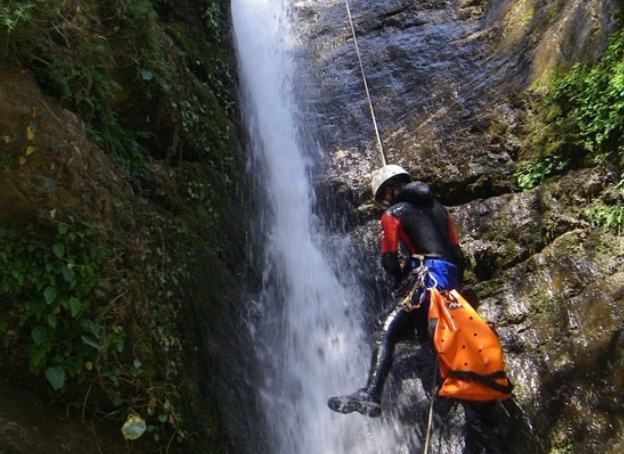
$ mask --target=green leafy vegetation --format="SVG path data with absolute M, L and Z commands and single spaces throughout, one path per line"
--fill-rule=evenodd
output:
M 606 230 L 616 230 L 619 234 L 624 224 L 624 207 L 622 203 L 624 199 L 624 176 L 621 175 L 618 185 L 617 198 L 610 197 L 608 202 L 600 199 L 594 201 L 587 207 L 583 210 L 582 214 L 589 222 Z
M 558 126 L 566 141 L 580 147 L 585 152 L 598 159 L 602 159 L 609 155 L 616 154 L 621 158 L 624 149 L 622 139 L 622 128 L 624 117 L 624 63 L 622 59 L 624 48 L 624 35 L 618 34 L 612 40 L 602 59 L 594 66 L 575 64 L 570 73 L 555 83 L 553 88 L 551 104 L 559 106 L 560 113 L 553 116 L 553 122 Z
M 55 234 L 47 238 L 36 233 L 31 222 L 23 229 L 0 229 L 0 286 L 3 290 L 1 298 L 3 309 L 1 317 L 0 334 L 4 336 L 2 362 L 26 359 L 32 373 L 39 374 L 43 371 L 54 389 L 67 390 L 66 377 L 84 381 L 86 372 L 85 363 L 94 361 L 102 346 L 105 355 L 123 344 L 123 331 L 116 336 L 112 335 L 119 328 L 114 326 L 104 330 L 106 317 L 88 317 L 91 293 L 100 280 L 100 270 L 108 258 L 107 251 L 93 240 L 93 233 L 87 225 L 81 225 L 79 229 L 72 229 L 66 224 L 59 224 Z
M 545 182 L 547 177 L 558 171 L 565 169 L 568 161 L 560 162 L 556 162 L 557 157 L 548 156 L 542 160 L 537 160 L 531 161 L 519 169 L 516 174 L 518 186 L 523 190 L 527 190 Z
M 532 147 L 536 151 L 532 159 L 517 169 L 516 175 L 519 188 L 525 191 L 572 167 L 589 163 L 609 163 L 620 170 L 619 189 L 624 185 L 624 175 L 621 170 L 624 160 L 624 32 L 617 32 L 611 39 L 607 49 L 601 59 L 593 65 L 577 63 L 568 71 L 552 78 L 547 94 L 537 106 L 545 126 L 544 130 L 534 136 Z M 624 194 L 620 191 L 618 200 L 596 201 L 584 211 L 585 217 L 592 223 L 608 228 L 620 228 L 624 219 Z
M 583 212 L 584 216 L 593 223 L 606 229 L 620 229 L 624 220 L 624 207 L 620 206 L 610 206 L 599 203 L 598 205 L 586 208 Z
M 28 224 L 0 225 L 0 364 L 18 379 L 31 375 L 47 384 L 56 401 L 124 423 L 133 414 L 130 432 L 158 442 L 162 452 L 169 451 L 173 439 L 183 443 L 191 430 L 201 434 L 201 452 L 210 452 L 212 444 L 222 443 L 218 417 L 207 395 L 213 379 L 188 365 L 208 360 L 199 331 L 209 333 L 210 323 L 196 318 L 193 298 L 200 293 L 202 305 L 217 304 L 222 288 L 217 270 L 240 268 L 242 244 L 236 206 L 241 188 L 237 143 L 234 131 L 234 84 L 223 30 L 224 14 L 218 1 L 126 0 L 98 1 L 72 0 L 11 0 L 0 3 L 0 57 L 34 75 L 42 91 L 80 119 L 90 140 L 116 164 L 114 173 L 102 168 L 84 178 L 88 185 L 69 189 L 90 194 L 115 186 L 132 188 L 127 199 L 111 200 L 110 219 L 86 219 L 76 212 L 89 214 L 89 208 L 63 205 L 55 215 L 46 193 L 64 185 L 65 160 L 90 157 L 84 140 L 79 144 L 70 136 L 47 138 L 46 116 L 26 114 L 2 131 L 2 170 L 13 173 L 48 158 L 46 169 L 54 168 L 59 179 L 43 176 L 35 189 L 41 196 L 41 217 L 28 216 Z M 47 149 L 33 153 L 33 137 Z M 201 405 L 184 399 L 202 393 Z M 202 312 L 212 314 L 218 309 L 204 306 Z
M 223 51 L 218 2 L 205 1 L 200 25 L 206 29 L 210 39 L 200 43 L 188 36 L 188 23 L 172 22 L 166 26 L 160 24 L 153 2 L 146 0 L 118 0 L 111 2 L 92 2 L 61 0 L 41 1 L 16 1 L 0 7 L 0 23 L 5 25 L 0 34 L 9 45 L 1 51 L 16 58 L 35 73 L 43 89 L 60 99 L 87 121 L 87 129 L 92 139 L 104 150 L 116 157 L 127 178 L 134 184 L 144 175 L 151 159 L 179 160 L 182 148 L 193 159 L 210 159 L 226 173 L 233 173 L 223 148 L 233 145 L 227 114 L 233 113 L 233 80 Z M 153 116 L 137 116 L 145 106 L 154 106 Z M 162 127 L 169 136 L 162 142 Z
M 121 255 L 113 246 L 122 244 L 119 239 L 106 242 L 96 234 L 89 223 L 82 221 L 71 223 L 52 223 L 41 220 L 38 224 L 30 223 L 23 228 L 0 229 L 0 337 L 2 344 L 1 366 L 19 373 L 23 363 L 34 376 L 43 376 L 62 401 L 105 413 L 122 421 L 129 408 L 144 415 L 149 422 L 148 427 L 156 440 L 168 432 L 184 438 L 184 432 L 172 403 L 179 397 L 176 387 L 181 365 L 179 348 L 171 305 L 162 302 L 172 295 L 181 273 L 158 247 L 136 251 L 136 256 L 127 258 L 126 266 L 138 260 L 144 266 L 134 273 L 125 268 Z M 145 301 L 139 283 L 154 289 L 154 301 Z M 158 264 L 172 265 L 166 276 Z M 100 390 L 90 395 L 90 391 L 96 382 Z M 45 224 L 51 225 L 45 232 L 39 229 Z
M 32 11 L 39 3 L 43 3 L 45 0 L 37 0 L 35 1 L 30 1 L 16 2 L 10 1 L 0 5 L 0 25 L 4 28 L 8 35 L 8 43 L 15 46 L 15 42 L 12 35 L 13 31 L 19 27 L 24 22 L 28 22 L 32 17 Z

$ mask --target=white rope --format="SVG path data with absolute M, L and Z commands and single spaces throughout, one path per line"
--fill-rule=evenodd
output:
M 437 367 L 438 369 L 437 357 L 433 368 L 434 372 L 433 379 L 433 384 L 431 394 L 431 398 L 428 416 L 428 419 L 424 444 L 423 454 L 427 454 L 429 449 L 430 441 L 430 436 L 432 431 L 433 415 L 433 409 L 435 397 L 436 389 Z
M 379 133 L 374 110 L 369 91 L 364 69 L 361 58 L 355 30 L 352 18 L 348 0 L 345 0 L 346 7 L 354 42 L 357 55 L 362 76 L 363 82 L 367 97 L 371 116 L 376 135 L 377 140 L 381 154 L 384 167 L 387 163 L 384 146 Z

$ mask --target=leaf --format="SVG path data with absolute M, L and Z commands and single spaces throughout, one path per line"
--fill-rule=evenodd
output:
M 57 290 L 53 287 L 48 287 L 44 290 L 43 294 L 47 304 L 49 305 L 53 303 L 57 295 Z
M 62 268 L 62 274 L 66 282 L 69 282 L 73 280 L 75 276 L 75 272 L 70 268 L 67 266 Z
M 27 129 L 27 140 L 32 140 L 34 137 L 35 133 L 31 127 L 32 126 L 28 126 Z
M 30 365 L 31 370 L 36 374 L 40 373 L 42 367 L 45 366 L 47 359 L 47 354 L 46 349 L 41 348 L 39 349 L 35 349 L 28 354 Z
M 79 315 L 82 305 L 80 300 L 72 296 L 69 300 L 69 306 L 72 316 L 72 317 L 76 318 L 78 314 Z
M 164 424 L 167 421 L 168 417 L 166 414 L 161 414 L 158 416 L 158 420 L 162 423 Z
M 51 328 L 55 329 L 57 325 L 57 316 L 54 314 L 49 314 L 47 318 L 49 324 Z
M 121 430 L 123 435 L 125 439 L 130 440 L 134 440 L 140 437 L 145 432 L 147 427 L 145 422 L 140 416 L 133 414 L 129 414 L 126 421 L 123 426 Z
M 37 346 L 40 345 L 48 340 L 48 331 L 45 327 L 41 326 L 38 326 L 33 329 L 31 334 L 34 341 Z
M 36 148 L 32 146 L 28 146 L 26 149 L 25 155 L 28 156 L 29 156 L 34 153 L 35 149 Z
M 94 340 L 87 336 L 82 335 L 81 338 L 82 342 L 98 350 L 100 349 L 100 346 L 98 342 Z
M 46 188 L 50 188 L 54 186 L 55 185 L 55 181 L 53 178 L 47 177 L 45 178 L 44 179 L 44 187 Z
M 61 367 L 55 366 L 57 367 L 52 367 L 48 368 L 45 375 L 52 387 L 56 390 L 60 389 L 64 386 L 65 380 L 65 370 Z
M 64 245 L 60 243 L 57 243 L 53 245 L 53 251 L 56 256 L 61 259 L 64 257 L 65 253 L 65 247 Z
M 142 69 L 140 73 L 142 80 L 147 81 L 148 81 L 153 79 L 153 72 L 147 69 Z

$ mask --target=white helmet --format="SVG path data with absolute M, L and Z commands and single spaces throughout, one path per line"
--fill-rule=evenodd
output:
M 375 202 L 380 202 L 380 197 L 382 194 L 381 188 L 391 180 L 396 180 L 397 183 L 410 183 L 411 178 L 408 172 L 400 166 L 389 164 L 375 171 L 372 178 L 371 185 L 372 194 L 373 194 Z

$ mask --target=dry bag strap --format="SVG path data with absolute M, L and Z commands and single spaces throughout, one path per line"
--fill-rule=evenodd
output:
M 455 378 L 463 380 L 471 380 L 491 388 L 499 392 L 506 394 L 510 394 L 513 390 L 513 386 L 509 380 L 508 380 L 504 371 L 498 371 L 484 376 L 470 371 L 450 371 L 447 376 L 449 378 Z M 495 378 L 502 378 L 506 379 L 508 384 L 506 386 L 494 381 Z

